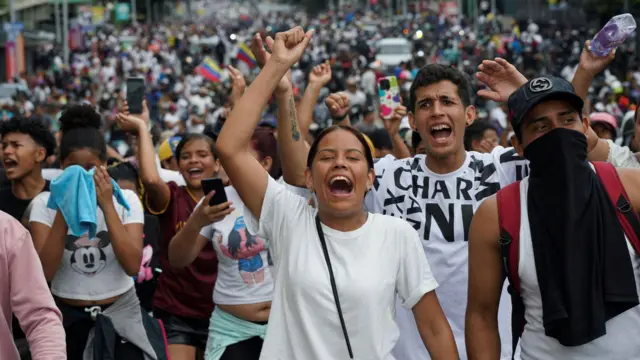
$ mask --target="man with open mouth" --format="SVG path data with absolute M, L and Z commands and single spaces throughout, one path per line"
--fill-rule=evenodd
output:
M 0 211 L 7 213 L 17 220 L 26 223 L 29 215 L 27 210 L 33 199 L 42 192 L 49 191 L 49 182 L 42 178 L 41 164 L 46 158 L 54 153 L 56 146 L 55 138 L 44 124 L 37 120 L 23 118 L 19 116 L 15 116 L 0 124 L 0 136 L 2 140 L 2 160 L 6 176 L 11 185 L 0 187 Z M 20 353 L 28 353 L 28 348 L 24 340 L 25 336 L 16 318 L 13 317 L 14 338 Z
M 0 124 L 0 135 L 2 139 L 3 165 L 7 179 L 11 182 L 10 186 L 0 188 L 0 211 L 4 211 L 20 221 L 32 200 L 40 193 L 49 190 L 49 182 L 42 177 L 42 162 L 55 151 L 56 142 L 54 137 L 44 124 L 37 120 L 15 117 Z
M 392 156 L 383 157 L 375 165 L 376 182 L 366 200 L 366 206 L 371 211 L 400 217 L 411 223 L 421 236 L 425 253 L 441 286 L 436 291 L 445 314 L 451 326 L 461 358 L 466 359 L 466 350 L 464 337 L 468 274 L 468 251 L 467 244 L 470 223 L 475 211 L 483 200 L 496 192 L 502 187 L 514 182 L 527 174 L 526 162 L 511 148 L 496 147 L 491 153 L 466 152 L 464 146 L 464 136 L 466 127 L 472 124 L 476 116 L 469 80 L 456 69 L 440 65 L 428 65 L 418 73 L 410 90 L 409 119 L 412 129 L 418 133 L 426 149 L 426 154 L 407 159 L 396 159 Z M 412 360 L 422 360 L 431 358 L 420 339 L 413 314 L 397 305 L 396 310 L 396 320 L 400 329 L 400 337 L 394 351 L 394 356 L 399 359 Z M 510 302 L 505 290 L 499 313 L 500 332 L 503 346 L 502 359 L 511 359 Z

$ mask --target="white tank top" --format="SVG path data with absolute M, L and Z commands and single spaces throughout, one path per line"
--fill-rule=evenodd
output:
M 528 217 L 527 203 L 528 177 L 520 183 L 521 211 L 521 220 L 518 274 L 520 278 L 521 288 L 521 293 L 525 307 L 525 313 L 526 325 L 520 342 L 521 360 L 537 360 L 556 359 L 569 360 L 573 359 L 586 360 L 623 360 L 640 359 L 640 306 L 634 307 L 606 322 L 606 335 L 584 345 L 573 347 L 566 347 L 562 345 L 554 338 L 546 336 L 544 332 L 542 303 L 535 264 Z M 640 294 L 640 259 L 627 239 L 627 243 L 631 258 L 637 287 Z

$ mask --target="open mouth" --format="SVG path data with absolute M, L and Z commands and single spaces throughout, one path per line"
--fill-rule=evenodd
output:
M 451 135 L 452 133 L 452 127 L 446 124 L 438 124 L 431 127 L 430 132 L 431 136 L 438 142 L 443 142 L 447 140 Z
M 191 178 L 197 178 L 202 177 L 203 173 L 203 170 L 199 168 L 192 168 L 188 170 L 188 173 Z
M 6 170 L 12 169 L 18 166 L 18 165 L 17 161 L 10 159 L 5 159 L 3 163 Z
M 351 194 L 353 190 L 353 184 L 349 179 L 344 176 L 336 176 L 331 178 L 329 182 L 329 189 L 332 194 L 338 196 L 343 196 Z

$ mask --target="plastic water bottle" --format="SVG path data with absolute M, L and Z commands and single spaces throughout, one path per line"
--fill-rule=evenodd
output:
M 628 13 L 614 16 L 595 36 L 591 42 L 590 46 L 593 53 L 598 56 L 606 56 L 614 49 L 621 45 L 636 29 L 636 22 L 633 16 Z

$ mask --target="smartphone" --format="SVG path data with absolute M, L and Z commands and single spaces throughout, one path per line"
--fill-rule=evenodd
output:
M 216 178 L 210 178 L 206 179 L 202 179 L 201 183 L 205 196 L 212 191 L 216 192 L 210 200 L 209 205 L 211 206 L 218 205 L 224 203 L 228 201 L 226 194 L 224 185 L 222 179 Z
M 381 106 L 380 115 L 383 119 L 388 119 L 392 117 L 394 111 L 397 106 L 401 105 L 400 90 L 396 76 L 389 76 L 379 79 L 378 83 L 379 97 Z
M 129 112 L 132 114 L 141 114 L 143 110 L 142 104 L 144 99 L 145 91 L 145 83 L 144 78 L 140 77 L 128 77 L 126 81 L 126 99 L 128 104 Z

